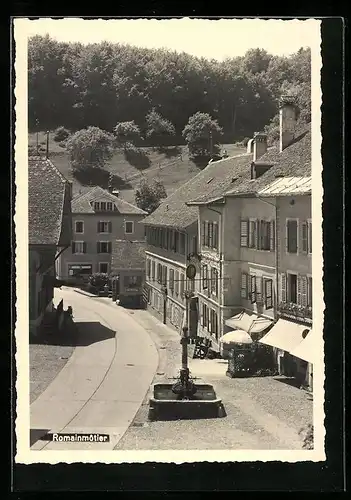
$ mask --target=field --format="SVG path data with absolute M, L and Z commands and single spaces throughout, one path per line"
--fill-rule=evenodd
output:
M 64 176 L 73 182 L 73 194 L 83 192 L 91 186 L 100 185 L 106 189 L 110 171 L 113 175 L 113 186 L 120 190 L 120 196 L 134 204 L 134 192 L 138 187 L 142 179 L 152 180 L 158 178 L 164 185 L 168 195 L 197 174 L 202 169 L 189 159 L 186 145 L 168 148 L 162 151 L 151 148 L 141 148 L 142 155 L 131 154 L 127 155 L 122 151 L 117 150 L 104 171 L 96 171 L 94 178 L 87 179 L 81 176 L 77 178 L 73 176 L 68 156 L 64 148 L 54 141 L 52 132 L 49 137 L 49 155 L 51 160 Z M 232 144 L 227 144 L 222 146 L 230 156 L 244 153 L 245 149 Z M 41 131 L 38 135 L 38 142 L 41 147 L 41 154 L 45 154 L 46 148 L 46 134 Z M 29 146 L 36 146 L 37 139 L 36 134 L 32 132 L 29 136 Z

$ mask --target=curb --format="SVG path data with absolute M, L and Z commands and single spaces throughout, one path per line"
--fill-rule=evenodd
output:
M 72 289 L 77 293 L 90 297 L 96 298 L 97 296 L 88 292 L 86 292 L 82 290 L 76 288 Z

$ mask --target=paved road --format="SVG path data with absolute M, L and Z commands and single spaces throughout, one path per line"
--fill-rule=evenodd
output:
M 156 348 L 147 331 L 125 310 L 101 299 L 88 297 L 68 288 L 56 291 L 55 301 L 64 300 L 65 308 L 70 304 L 73 308 L 74 320 L 79 330 L 78 343 L 73 354 L 62 370 L 48 387 L 31 405 L 30 412 L 31 435 L 38 437 L 45 432 L 76 433 L 91 433 L 108 434 L 111 440 L 106 443 L 62 443 L 37 440 L 32 445 L 32 450 L 89 449 L 112 450 L 123 436 L 136 414 L 150 386 L 158 366 L 158 356 Z

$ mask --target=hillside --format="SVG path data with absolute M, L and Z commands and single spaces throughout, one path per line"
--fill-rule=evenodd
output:
M 197 174 L 201 170 L 194 162 L 189 159 L 186 146 L 168 148 L 161 152 L 150 147 L 146 148 L 141 148 L 144 154 L 142 157 L 129 156 L 128 159 L 122 151 L 117 150 L 104 171 L 97 171 L 96 179 L 75 178 L 72 173 L 68 156 L 64 148 L 60 147 L 52 138 L 52 133 L 49 137 L 49 157 L 65 177 L 73 182 L 73 190 L 74 194 L 87 189 L 91 186 L 96 185 L 106 188 L 108 184 L 109 173 L 113 173 L 113 185 L 121 191 L 121 197 L 134 204 L 134 192 L 138 187 L 142 178 L 149 180 L 158 178 L 164 185 L 168 196 L 179 187 Z M 230 156 L 244 153 L 245 149 L 232 144 L 227 144 L 222 146 Z M 45 154 L 46 148 L 46 135 L 41 131 L 38 135 L 38 141 L 41 148 L 41 154 Z M 29 146 L 36 146 L 36 134 L 32 133 L 29 137 Z

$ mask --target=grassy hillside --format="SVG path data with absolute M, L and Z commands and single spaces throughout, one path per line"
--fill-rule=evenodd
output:
M 105 188 L 107 187 L 109 173 L 113 172 L 113 184 L 121 193 L 121 197 L 134 204 L 134 191 L 139 185 L 142 178 L 149 180 L 157 178 L 163 182 L 168 195 L 197 174 L 201 170 L 194 162 L 189 159 L 186 146 L 173 147 L 160 151 L 151 148 L 141 148 L 143 155 L 130 154 L 126 156 L 123 151 L 117 150 L 104 171 L 97 171 L 96 178 L 87 179 L 81 176 L 77 178 L 73 176 L 67 153 L 60 145 L 53 140 L 53 133 L 49 136 L 49 157 L 65 177 L 73 182 L 73 190 L 74 194 L 85 190 L 94 185 L 100 185 Z M 244 153 L 246 149 L 228 144 L 222 146 L 230 156 Z M 41 131 L 38 135 L 38 141 L 41 148 L 41 154 L 45 154 L 46 148 L 46 134 Z M 29 146 L 36 146 L 36 134 L 29 134 Z

